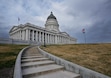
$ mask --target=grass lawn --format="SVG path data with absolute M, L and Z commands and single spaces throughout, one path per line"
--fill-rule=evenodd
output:
M 13 70 L 16 58 L 16 57 L 22 48 L 26 47 L 26 45 L 18 45 L 4 44 L 0 44 L 0 78 L 12 78 L 13 74 Z
M 77 64 L 85 67 L 96 71 L 102 73 L 106 75 L 111 76 L 111 44 L 73 44 L 71 45 L 48 45 L 47 47 L 43 47 L 43 45 L 41 48 L 46 51 L 50 53 L 60 57 L 67 60 Z

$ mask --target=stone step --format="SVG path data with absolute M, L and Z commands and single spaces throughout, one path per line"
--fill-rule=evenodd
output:
M 40 58 L 44 56 L 40 55 L 37 55 L 35 56 L 26 56 L 22 57 L 22 59 L 26 59 L 33 58 Z
M 21 65 L 23 69 L 31 67 L 35 67 L 47 65 L 56 63 L 53 61 L 47 60 L 45 61 L 41 61 L 35 62 L 23 63 L 21 64 L 23 65 Z
M 21 60 L 21 63 L 32 62 L 39 61 L 50 60 L 47 58 L 36 58 L 32 59 L 27 59 Z
M 41 75 L 35 75 L 31 77 L 26 77 L 29 78 L 81 78 L 79 74 L 76 74 L 72 72 L 60 70 L 60 71 L 53 72 Z
M 21 66 L 22 70 L 21 74 L 22 72 L 22 77 L 25 78 L 81 78 L 79 74 L 76 74 L 72 72 L 70 72 L 64 69 L 64 66 L 62 66 L 55 64 L 55 62 L 50 60 L 47 58 L 46 58 L 40 54 L 39 53 L 35 53 L 35 55 L 33 50 L 31 51 L 32 50 L 28 51 L 26 51 L 28 52 L 24 54 L 21 59 Z
M 22 70 L 22 74 L 24 78 L 30 77 L 36 75 L 40 75 L 52 72 L 54 72 L 59 70 L 63 70 L 64 68 L 64 67 L 59 65 L 53 64 L 54 65 L 49 65 L 37 67 L 33 67 L 25 69 Z

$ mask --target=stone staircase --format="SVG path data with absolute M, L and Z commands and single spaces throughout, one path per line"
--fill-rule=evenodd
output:
M 38 52 L 37 47 L 34 47 L 30 48 L 26 51 L 25 52 L 22 56 L 21 61 L 22 73 L 22 77 L 25 78 L 80 78 L 80 75 L 78 74 L 72 73 L 74 72 L 66 71 L 64 68 L 64 66 L 58 65 L 53 61 L 52 61 L 49 59 L 43 56 Z

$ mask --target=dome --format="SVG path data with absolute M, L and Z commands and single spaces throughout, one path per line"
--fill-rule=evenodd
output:
M 46 29 L 52 31 L 57 32 L 61 32 L 59 30 L 59 26 L 58 22 L 56 18 L 53 14 L 52 11 L 51 13 L 47 18 L 45 26 Z
M 57 18 L 53 15 L 52 11 L 51 13 L 48 17 L 47 19 L 55 19 Z

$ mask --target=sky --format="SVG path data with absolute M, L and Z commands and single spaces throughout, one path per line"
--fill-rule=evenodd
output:
M 85 41 L 84 36 L 86 39 L 86 43 L 107 43 L 111 42 L 111 0 L 0 0 L 0 38 L 9 38 L 9 32 L 12 27 L 17 25 L 20 24 L 30 23 L 39 26 L 44 27 L 47 18 L 50 14 L 51 10 L 52 11 L 54 15 L 55 15 L 59 24 L 59 28 L 61 32 L 66 32 L 71 36 L 75 38 L 76 38 L 78 43 L 84 43 Z M 82 30 L 85 29 L 85 34 L 82 33 Z M 20 20 L 18 23 L 18 18 L 20 18 Z

